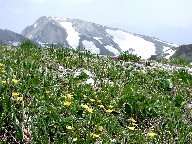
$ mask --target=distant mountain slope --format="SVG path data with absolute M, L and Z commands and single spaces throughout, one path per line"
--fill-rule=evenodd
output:
M 33 25 L 27 27 L 23 30 L 21 34 L 26 37 L 32 40 L 37 42 L 42 45 L 51 44 L 55 44 L 73 48 L 88 49 L 94 53 L 108 55 L 117 55 L 121 51 L 125 51 L 130 50 L 134 54 L 138 55 L 145 59 L 157 54 L 162 55 L 169 57 L 175 52 L 174 48 L 179 46 L 178 45 L 169 43 L 155 38 L 142 35 L 129 33 L 125 31 L 116 28 L 112 28 L 93 23 L 81 20 L 75 19 L 68 19 L 70 18 L 65 19 L 53 17 L 49 17 L 43 16 L 38 19 Z
M 17 46 L 25 40 L 27 40 L 29 39 L 21 35 L 16 33 L 9 30 L 4 30 L 0 29 L 0 44 L 3 45 L 8 45 Z
M 183 45 L 179 46 L 175 52 L 171 57 L 172 58 L 181 58 L 187 60 L 192 61 L 192 44 L 188 44 L 190 45 Z

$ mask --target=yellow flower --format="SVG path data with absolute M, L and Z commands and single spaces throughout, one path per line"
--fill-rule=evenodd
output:
M 87 109 L 89 107 L 87 105 L 81 104 L 81 107 Z
M 102 91 L 102 93 L 108 93 L 106 91 Z
M 158 134 L 151 132 L 149 132 L 148 131 L 147 136 L 156 136 Z
M 133 130 L 136 128 L 134 127 L 128 127 L 128 129 Z
M 111 105 L 109 105 L 109 108 L 113 108 L 113 106 Z
M 73 95 L 69 94 L 67 94 L 67 98 L 71 99 Z
M 134 123 L 136 123 L 136 122 L 133 118 L 129 119 Z
M 18 83 L 18 80 L 14 79 L 11 80 L 13 81 L 11 82 Z
M 91 102 L 95 102 L 95 100 L 94 99 L 90 99 Z
M 106 109 L 106 113 L 111 113 L 113 110 L 108 109 L 107 111 Z
M 17 97 L 18 102 L 19 101 L 23 101 L 23 97 Z
M 62 95 L 60 96 L 63 98 L 68 98 L 66 96 Z
M 102 128 L 104 127 L 100 126 L 98 128 L 99 131 L 102 131 L 104 129 Z
M 69 107 L 71 103 L 72 102 L 66 101 L 68 102 L 64 102 L 64 106 Z
M 3 80 L 2 83 L 4 84 L 8 84 L 8 82 Z
M 77 138 L 73 138 L 73 142 L 76 142 L 77 140 Z
M 12 93 L 12 96 L 16 97 L 20 95 L 17 93 Z
M 82 96 L 85 98 L 88 96 L 84 95 Z
M 82 85 L 80 84 L 82 83 L 78 83 L 78 86 Z
M 132 122 L 132 125 L 134 126 L 138 125 Z
M 93 109 L 91 108 L 87 108 L 87 110 L 89 113 L 93 113 Z
M 70 126 L 66 126 L 66 129 L 71 130 L 72 130 L 72 127 Z
M 98 103 L 101 103 L 101 100 L 97 100 Z
M 104 106 L 102 105 L 97 105 L 101 108 L 104 108 Z
M 51 92 L 47 91 L 44 93 L 48 94 Z
M 1 64 L 0 62 L 0 67 L 3 66 L 2 62 Z
M 4 69 L 0 69 L 0 72 L 5 73 L 5 70 Z
M 94 139 L 95 138 L 98 138 L 100 136 L 96 134 L 93 134 Z

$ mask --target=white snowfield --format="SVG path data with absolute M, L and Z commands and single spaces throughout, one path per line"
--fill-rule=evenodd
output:
M 116 55 L 120 54 L 119 53 L 119 51 L 111 46 L 110 45 L 106 45 L 108 46 L 105 46 L 105 48 Z
M 79 35 L 81 35 L 77 32 L 75 30 L 73 27 L 71 22 L 61 21 L 59 22 L 62 27 L 66 29 L 68 36 L 67 35 L 67 40 L 69 44 L 72 48 L 76 48 L 79 44 L 79 39 L 80 39 Z
M 100 49 L 95 46 L 95 44 L 91 41 L 84 40 L 83 42 L 82 40 L 83 46 L 84 46 L 86 50 L 90 50 L 90 52 L 96 54 L 100 54 Z
M 134 49 L 133 54 L 137 54 L 139 56 L 144 59 L 147 59 L 151 57 L 151 55 L 155 55 L 155 49 L 156 51 L 155 45 L 154 43 L 146 41 L 142 38 L 125 32 L 121 30 L 113 30 L 107 29 L 106 32 L 113 37 L 114 42 L 116 42 L 118 44 L 122 51 L 125 51 L 130 49 L 128 48 L 132 48 Z

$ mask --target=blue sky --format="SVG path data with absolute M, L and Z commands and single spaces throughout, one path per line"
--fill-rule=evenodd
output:
M 65 18 L 73 18 L 80 19 L 96 23 L 107 26 L 116 27 L 125 30 L 129 32 L 153 36 L 166 41 L 179 44 L 185 44 L 192 43 L 192 11 L 191 7 L 192 3 L 192 0 L 0 0 L 0 29 L 8 29 L 13 31 L 19 33 L 27 26 L 32 25 L 39 17 L 44 16 L 53 16 Z

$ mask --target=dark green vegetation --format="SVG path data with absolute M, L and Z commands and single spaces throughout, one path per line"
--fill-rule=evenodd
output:
M 192 140 L 192 122 L 190 102 L 192 102 L 192 76 L 184 70 L 171 73 L 155 67 L 153 72 L 138 71 L 126 69 L 120 65 L 122 61 L 115 61 L 110 57 L 101 57 L 97 55 L 93 55 L 89 52 L 82 53 L 78 51 L 67 49 L 56 49 L 48 48 L 40 49 L 32 44 L 25 42 L 20 47 L 11 49 L 7 47 L 0 47 L 0 126 L 0 142 L 37 143 L 113 143 L 179 143 L 190 144 Z M 89 84 L 83 84 L 89 76 L 84 73 L 77 77 L 74 77 L 74 73 L 67 73 L 58 70 L 59 66 L 70 69 L 76 70 L 80 68 L 83 68 L 95 74 L 94 80 L 98 82 L 95 87 Z M 101 78 L 109 78 L 111 82 L 103 82 Z M 133 66 L 134 62 L 128 64 Z

